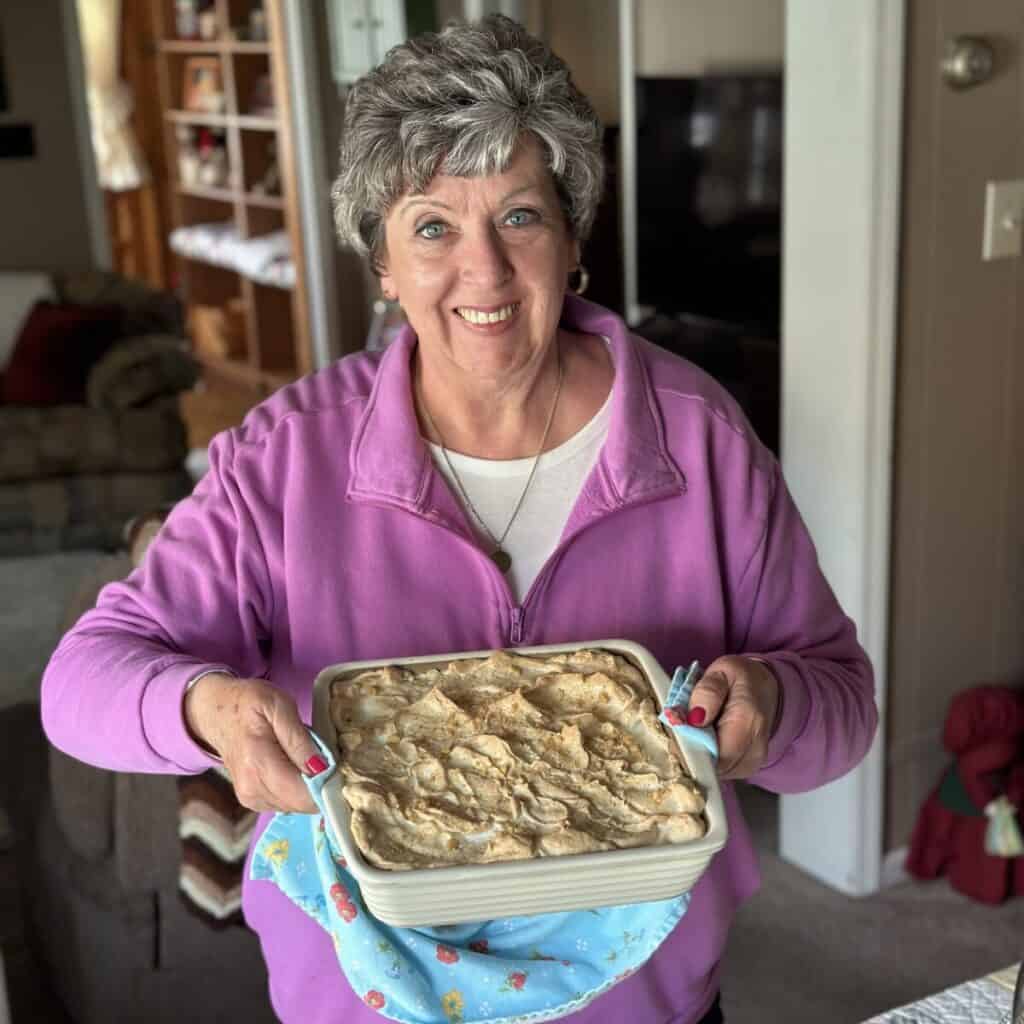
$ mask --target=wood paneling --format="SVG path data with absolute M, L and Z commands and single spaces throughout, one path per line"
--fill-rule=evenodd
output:
M 551 48 L 570 65 L 575 83 L 589 98 L 601 120 L 607 124 L 617 124 L 619 120 L 619 80 L 618 3 L 614 0 L 546 0 L 541 18 L 546 39 Z
M 136 1 L 121 4 L 121 76 L 131 89 L 133 101 L 131 126 L 140 149 L 146 161 L 149 179 L 142 187 L 128 192 L 107 194 L 108 217 L 115 269 L 129 276 L 137 277 L 156 289 L 170 288 L 170 251 L 166 241 L 170 221 L 170 184 L 167 177 L 163 127 L 157 84 L 156 40 L 158 33 L 152 5 Z

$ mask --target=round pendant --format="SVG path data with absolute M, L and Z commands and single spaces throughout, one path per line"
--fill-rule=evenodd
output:
M 511 566 L 511 557 L 503 550 L 500 547 L 490 554 L 492 560 L 502 573 L 506 574 L 509 570 Z

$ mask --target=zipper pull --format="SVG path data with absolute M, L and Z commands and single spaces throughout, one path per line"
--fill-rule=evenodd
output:
M 523 610 L 521 606 L 517 606 L 512 609 L 511 620 L 511 632 L 510 641 L 513 647 L 522 643 L 523 629 Z

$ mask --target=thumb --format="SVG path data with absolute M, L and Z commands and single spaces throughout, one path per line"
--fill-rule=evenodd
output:
M 720 671 L 709 670 L 700 679 L 694 687 L 689 704 L 688 724 L 695 726 L 707 726 L 715 721 L 725 701 L 730 685 L 728 677 Z
M 281 699 L 277 701 L 271 723 L 277 742 L 293 765 L 305 775 L 314 775 L 326 769 L 327 765 L 299 716 L 296 704 L 293 700 L 280 694 Z

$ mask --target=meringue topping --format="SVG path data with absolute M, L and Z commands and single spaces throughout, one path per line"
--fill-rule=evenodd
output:
M 370 864 L 394 870 L 472 863 L 483 863 L 688 841 L 705 835 L 704 794 L 686 770 L 675 740 L 657 719 L 658 705 L 643 674 L 622 656 L 599 650 L 581 650 L 538 657 L 498 651 L 483 659 L 458 659 L 440 667 L 389 666 L 340 677 L 331 682 L 330 714 L 338 734 L 343 793 L 350 806 L 353 838 Z

